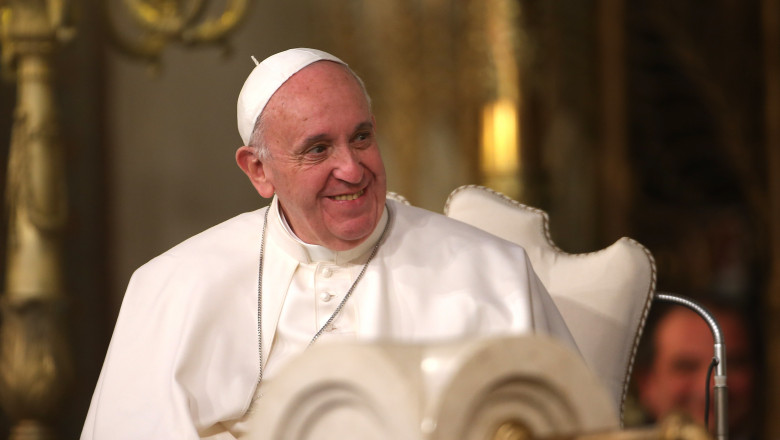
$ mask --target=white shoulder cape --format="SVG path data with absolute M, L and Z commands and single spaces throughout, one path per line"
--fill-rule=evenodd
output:
M 258 264 L 264 208 L 235 217 L 185 241 L 136 270 L 130 281 L 83 430 L 81 439 L 170 439 L 233 438 L 228 429 L 243 417 L 252 403 L 259 374 L 257 296 Z M 546 290 L 535 275 L 523 248 L 443 215 L 388 201 L 391 214 L 388 234 L 349 301 L 355 301 L 361 317 L 358 338 L 366 340 L 389 340 L 405 342 L 431 342 L 449 339 L 537 332 L 555 335 L 576 350 L 573 340 Z M 266 360 L 286 292 L 298 263 L 271 239 L 267 241 L 263 296 L 263 355 Z

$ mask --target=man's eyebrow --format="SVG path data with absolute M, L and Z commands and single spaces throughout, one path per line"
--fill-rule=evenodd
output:
M 356 132 L 369 129 L 373 129 L 374 125 L 372 121 L 368 120 L 369 121 L 365 121 L 358 124 L 355 129 L 354 132 Z
M 295 151 L 299 154 L 303 153 L 312 145 L 325 140 L 329 139 L 328 135 L 324 133 L 318 133 L 320 134 L 315 134 L 308 137 L 301 141 Z

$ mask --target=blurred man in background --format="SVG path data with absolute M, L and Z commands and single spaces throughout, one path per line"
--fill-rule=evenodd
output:
M 638 400 L 650 422 L 659 421 L 672 412 L 682 412 L 703 425 L 705 419 L 705 389 L 707 370 L 713 358 L 713 336 L 707 323 L 696 313 L 682 306 L 674 305 L 662 305 L 653 310 L 637 363 L 636 382 Z M 705 308 L 712 313 L 721 328 L 726 348 L 726 371 L 729 400 L 728 405 L 730 439 L 754 438 L 759 430 L 756 407 L 757 349 L 758 345 L 746 315 L 738 308 L 705 303 Z M 714 425 L 714 416 L 712 410 L 712 391 L 710 391 L 709 423 L 711 432 Z

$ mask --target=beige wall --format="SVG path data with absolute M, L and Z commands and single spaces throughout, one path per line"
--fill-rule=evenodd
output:
M 254 55 L 259 59 L 289 47 L 317 44 L 307 38 L 307 17 L 303 1 L 255 3 L 246 22 L 232 40 L 232 54 L 226 57 L 219 48 L 185 49 L 174 44 L 164 53 L 158 74 L 151 74 L 146 64 L 111 51 L 106 56 L 106 136 L 108 152 L 109 241 L 110 289 L 117 308 L 131 273 L 135 268 L 184 239 L 237 214 L 263 206 L 267 202 L 258 196 L 234 161 L 234 151 L 242 144 L 236 128 L 235 113 L 236 98 L 246 76 L 254 66 L 249 56 Z

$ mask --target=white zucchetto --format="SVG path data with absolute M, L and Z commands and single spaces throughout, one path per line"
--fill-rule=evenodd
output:
M 256 65 L 245 82 L 239 95 L 237 105 L 237 123 L 239 133 L 245 145 L 249 145 L 251 135 L 258 118 L 273 95 L 290 77 L 305 67 L 317 61 L 326 60 L 346 65 L 342 60 L 328 53 L 319 50 L 306 48 L 294 48 L 272 55 Z

